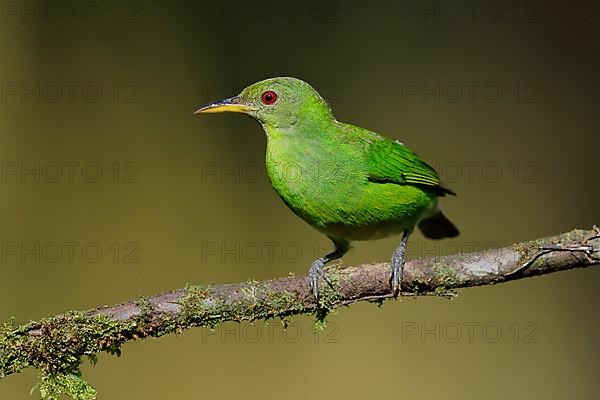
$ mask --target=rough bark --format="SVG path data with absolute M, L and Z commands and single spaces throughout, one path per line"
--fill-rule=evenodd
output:
M 83 312 L 70 312 L 20 326 L 8 322 L 0 331 L 0 376 L 9 375 L 31 366 L 40 370 L 44 379 L 52 384 L 44 390 L 55 389 L 59 392 L 83 399 L 88 388 L 79 379 L 79 365 L 84 355 L 93 358 L 100 351 L 119 353 L 120 345 L 129 340 L 178 332 L 194 326 L 213 326 L 221 322 L 279 318 L 300 314 L 316 314 L 318 320 L 322 320 L 329 310 L 360 301 L 382 301 L 390 296 L 388 263 L 373 263 L 343 269 L 331 268 L 327 270 L 334 283 L 332 288 L 321 281 L 321 300 L 318 308 L 311 294 L 307 277 L 290 277 L 261 282 L 251 281 L 243 283 L 208 286 L 190 286 L 167 293 Z M 454 289 L 493 284 L 570 269 L 600 264 L 600 236 L 598 228 L 592 230 L 576 230 L 559 235 L 477 253 L 467 253 L 411 260 L 406 263 L 402 284 L 403 295 L 450 295 Z M 77 390 L 85 394 L 77 397 Z

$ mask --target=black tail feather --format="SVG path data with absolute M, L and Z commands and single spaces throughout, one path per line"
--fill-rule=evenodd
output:
M 453 238 L 459 235 L 459 231 L 455 225 L 448 219 L 445 216 L 440 210 L 434 215 L 420 221 L 418 226 L 424 236 L 433 239 Z

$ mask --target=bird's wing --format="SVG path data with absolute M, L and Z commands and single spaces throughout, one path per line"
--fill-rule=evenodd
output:
M 391 183 L 403 185 L 411 185 L 427 187 L 432 189 L 440 195 L 455 193 L 443 184 L 435 170 L 406 147 L 402 144 L 398 142 L 379 137 L 375 140 L 370 140 L 366 152 L 369 177 L 369 181 L 377 183 Z

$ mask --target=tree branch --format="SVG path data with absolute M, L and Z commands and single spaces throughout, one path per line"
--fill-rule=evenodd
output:
M 317 308 L 310 292 L 308 279 L 304 277 L 290 277 L 261 282 L 251 281 L 245 283 L 208 286 L 190 286 L 167 293 L 83 312 L 70 312 L 16 327 L 12 321 L 0 329 L 0 377 L 15 373 L 27 367 L 35 367 L 42 372 L 41 390 L 67 393 L 75 398 L 92 398 L 95 394 L 85 397 L 91 388 L 79 380 L 79 366 L 83 356 L 89 356 L 94 362 L 96 353 L 104 351 L 118 354 L 121 345 L 127 341 L 152 336 L 157 337 L 197 326 L 212 326 L 225 321 L 248 321 L 304 314 L 315 314 L 320 321 L 334 308 L 360 301 L 382 301 L 390 297 L 389 263 L 373 263 L 342 269 L 330 268 L 329 273 L 334 283 L 334 288 L 321 282 L 322 293 L 321 306 Z M 600 264 L 600 232 L 595 230 L 576 230 L 556 236 L 513 245 L 500 249 L 412 260 L 405 265 L 402 287 L 403 295 L 448 295 L 454 289 L 492 284 L 564 270 Z M 51 386 L 44 386 L 44 380 L 53 382 Z

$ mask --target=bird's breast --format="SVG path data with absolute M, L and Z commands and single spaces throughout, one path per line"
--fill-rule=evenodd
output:
M 331 236 L 343 237 L 352 240 L 363 240 L 382 237 L 413 227 L 427 210 L 434 206 L 435 196 L 416 186 L 387 183 L 377 183 L 369 181 L 369 166 L 361 146 L 351 142 L 335 141 L 330 138 L 308 138 L 297 135 L 290 137 L 271 135 L 268 140 L 266 158 L 266 167 L 271 183 L 275 190 L 292 211 L 313 226 Z

